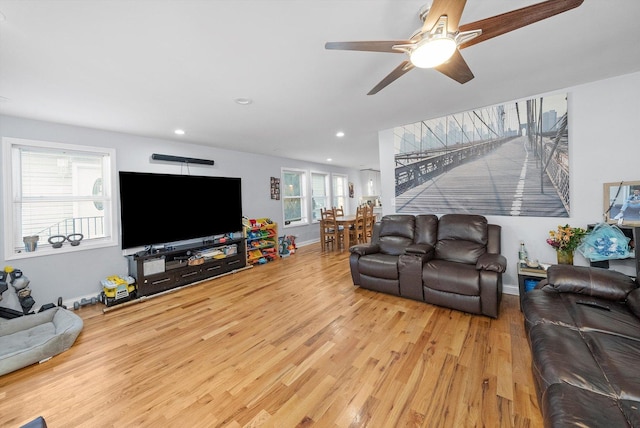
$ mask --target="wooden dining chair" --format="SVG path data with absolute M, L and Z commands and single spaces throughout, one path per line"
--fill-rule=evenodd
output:
M 353 225 L 349 231 L 350 245 L 364 243 L 366 242 L 365 229 L 365 211 L 364 207 L 358 206 L 356 212 L 356 217 Z
M 332 207 L 333 215 L 336 217 L 340 217 L 344 216 L 344 210 L 342 206 L 338 207 Z M 343 232 L 343 228 L 344 229 L 342 225 L 338 225 L 338 228 L 339 232 Z
M 338 228 L 338 225 L 335 218 L 335 213 L 333 209 L 321 208 L 321 218 L 320 225 L 321 229 L 320 233 L 321 237 L 322 251 L 331 244 L 333 249 L 335 245 L 339 247 L 341 234 Z
M 373 226 L 375 222 L 375 216 L 373 212 L 373 206 L 365 203 L 364 208 L 364 236 L 365 242 L 369 242 L 372 236 L 373 230 Z

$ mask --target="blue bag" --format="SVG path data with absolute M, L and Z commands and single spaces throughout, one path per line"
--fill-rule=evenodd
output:
M 626 237 L 622 231 L 617 226 L 606 223 L 598 223 L 583 239 L 577 249 L 583 256 L 591 261 L 598 261 L 630 258 L 630 253 L 629 244 L 630 238 Z

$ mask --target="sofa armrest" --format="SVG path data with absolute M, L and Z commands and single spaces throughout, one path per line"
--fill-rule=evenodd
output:
M 507 265 L 507 260 L 503 255 L 499 254 L 485 253 L 479 257 L 476 266 L 476 270 L 482 270 L 493 271 L 499 273 L 505 273 Z
M 623 301 L 631 291 L 637 288 L 636 283 L 628 276 L 620 272 L 601 268 L 567 265 L 552 265 L 547 271 L 547 278 L 550 286 L 559 292 L 564 292 L 588 295 L 615 301 Z
M 353 253 L 363 256 L 369 254 L 379 253 L 380 251 L 380 246 L 376 244 L 360 244 L 350 247 L 349 250 L 352 254 Z
M 405 249 L 405 254 L 422 256 L 426 256 L 427 261 L 428 260 L 432 259 L 435 253 L 434 247 L 428 244 L 412 244 Z
M 543 278 L 538 282 L 534 288 L 535 289 L 541 289 L 548 285 L 549 285 L 548 279 L 547 278 Z

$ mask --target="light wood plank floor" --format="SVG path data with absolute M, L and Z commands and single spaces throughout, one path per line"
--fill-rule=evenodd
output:
M 17 427 L 42 414 L 50 427 L 256 427 L 260 426 L 377 427 L 415 426 L 434 427 L 542 427 L 530 367 L 530 353 L 516 296 L 504 295 L 499 320 L 472 315 L 353 287 L 346 252 L 321 252 L 319 244 L 302 247 L 293 256 L 104 313 L 102 305 L 81 307 L 77 312 L 85 321 L 84 329 L 72 349 L 45 362 L 0 377 L 0 427 Z

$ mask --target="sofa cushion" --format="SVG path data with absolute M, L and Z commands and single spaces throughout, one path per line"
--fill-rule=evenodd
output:
M 596 393 L 613 397 L 615 393 L 593 357 L 590 350 L 579 331 L 552 324 L 538 324 L 529 329 L 529 340 L 532 351 L 532 367 L 539 391 L 543 395 L 550 385 L 561 383 L 572 385 L 578 388 L 592 391 Z
M 397 280 L 399 276 L 397 266 L 399 257 L 391 255 L 378 253 L 360 257 L 359 262 L 359 268 L 360 274 L 378 278 Z
M 469 241 L 455 240 L 448 240 L 439 240 L 436 246 L 436 258 L 453 262 L 474 265 L 474 269 L 479 257 L 486 252 L 486 246 Z
M 549 387 L 542 400 L 541 405 L 546 427 L 626 427 L 630 425 L 628 419 L 619 407 L 619 402 L 615 399 L 565 384 L 558 383 Z
M 422 278 L 424 286 L 433 289 L 458 294 L 470 296 L 480 296 L 480 278 L 474 265 L 462 264 L 450 261 L 434 259 L 426 263 L 423 267 Z
M 379 233 L 379 240 L 378 244 L 380 248 L 381 253 L 397 256 L 404 253 L 406 247 L 413 243 L 415 224 L 415 217 L 411 215 L 396 214 L 384 216 L 380 224 Z
M 522 304 L 522 310 L 527 331 L 533 326 L 539 324 L 554 324 L 564 326 L 571 328 L 575 328 L 575 321 L 568 310 L 565 302 L 560 294 L 552 288 L 544 288 L 542 289 L 535 289 L 525 293 Z
M 438 241 L 436 245 L 436 258 L 460 263 L 475 264 L 480 256 L 486 252 L 486 247 L 488 238 L 487 221 L 485 217 L 477 215 L 446 214 L 440 218 L 438 226 Z
M 430 214 L 422 214 L 416 216 L 415 223 L 415 231 L 414 244 L 426 244 L 432 247 L 435 247 L 437 241 L 438 223 L 438 217 Z
M 639 340 L 616 336 L 600 332 L 583 332 L 584 337 L 587 344 L 591 350 L 593 357 L 609 382 L 617 397 L 628 400 L 640 401 L 640 370 L 636 370 L 635 368 L 640 360 L 640 342 Z
M 598 307 L 594 307 L 580 303 L 586 300 L 579 295 L 562 296 L 569 306 L 569 310 L 573 317 L 577 327 L 585 333 L 594 332 L 605 333 L 612 336 L 636 340 L 640 340 L 640 323 L 633 313 L 632 314 L 624 303 L 609 301 L 605 299 L 593 298 L 589 298 L 588 302 L 592 301 L 609 309 L 602 309 Z
M 640 340 L 640 321 L 628 308 L 624 303 L 596 297 L 587 297 L 583 295 L 570 293 L 559 293 L 551 287 L 547 287 L 537 290 L 531 290 L 525 294 L 522 308 L 525 321 L 525 325 L 527 329 L 536 324 L 547 323 L 585 331 L 603 332 L 608 334 Z M 603 309 L 582 304 L 577 302 L 593 302 L 607 308 Z
M 636 283 L 629 277 L 619 272 L 603 269 L 589 267 L 568 265 L 552 265 L 547 272 L 547 277 L 549 284 L 559 292 L 569 293 L 577 293 L 590 296 L 601 297 L 610 300 L 615 300 L 622 301 L 626 299 L 628 293 L 637 288 Z
M 640 427 L 640 402 L 632 400 L 619 400 L 618 404 L 622 412 L 625 416 L 628 422 L 631 427 Z

